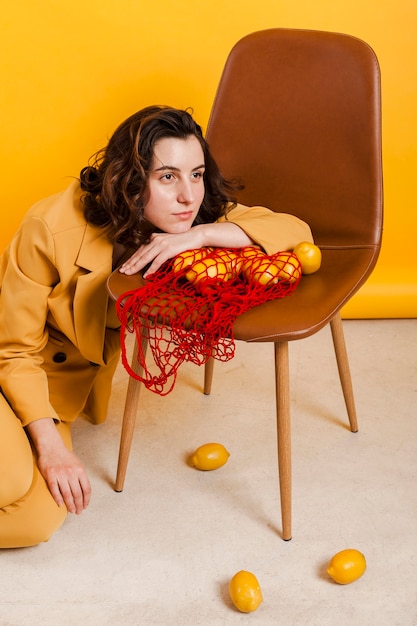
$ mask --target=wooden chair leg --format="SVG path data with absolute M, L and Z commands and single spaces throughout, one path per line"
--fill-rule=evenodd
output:
M 339 374 L 351 429 L 352 432 L 358 432 L 358 427 L 357 418 L 352 385 L 349 363 L 347 354 L 342 322 L 340 312 L 331 319 L 330 324 L 337 362 Z
M 133 437 L 140 391 L 142 383 L 131 376 L 129 379 L 125 403 L 122 426 L 117 473 L 115 485 L 115 491 L 121 492 L 123 489 L 131 446 Z M 133 371 L 140 376 L 143 368 L 139 365 L 137 358 L 138 352 L 138 345 L 136 340 L 135 342 L 132 358 L 131 366 Z M 147 338 L 142 338 L 142 350 L 145 355 L 148 343 Z
M 276 402 L 277 424 L 278 458 L 278 462 L 281 506 L 282 524 L 282 538 L 287 541 L 291 539 L 292 535 L 291 530 L 291 517 L 292 497 L 291 493 L 292 489 L 291 482 L 291 439 L 290 416 L 290 396 L 289 373 L 289 365 L 288 342 L 275 343 Z
M 213 376 L 214 364 L 215 359 L 211 356 L 206 363 L 205 365 L 204 372 L 204 394 L 206 395 L 210 395 L 211 391 L 212 383 Z

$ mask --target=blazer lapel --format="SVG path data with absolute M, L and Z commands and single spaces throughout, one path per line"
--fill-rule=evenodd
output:
M 84 357 L 95 363 L 104 364 L 103 353 L 108 303 L 109 298 L 106 286 L 107 278 L 112 269 L 112 257 L 113 247 L 103 230 L 87 225 L 76 263 L 85 273 L 79 276 L 75 290 L 73 306 L 75 334 L 79 348 Z

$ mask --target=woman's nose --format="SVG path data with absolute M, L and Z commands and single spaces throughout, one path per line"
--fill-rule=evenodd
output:
M 191 181 L 183 180 L 181 184 L 178 195 L 178 201 L 182 203 L 190 204 L 195 200 L 195 196 L 193 186 Z

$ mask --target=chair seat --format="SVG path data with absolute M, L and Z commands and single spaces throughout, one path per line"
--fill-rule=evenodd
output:
M 249 342 L 276 341 L 290 341 L 310 336 L 325 326 L 358 289 L 358 280 L 364 276 L 365 271 L 374 260 L 375 254 L 373 248 L 364 248 L 359 250 L 355 249 L 322 250 L 322 266 L 316 273 L 302 277 L 295 291 L 290 295 L 281 299 L 271 301 L 249 310 L 238 317 L 233 326 L 235 339 Z
M 375 252 L 372 246 L 363 248 L 331 249 L 322 250 L 322 264 L 320 270 L 313 274 L 302 277 L 295 291 L 291 295 L 254 307 L 236 318 L 233 328 L 235 339 L 250 342 L 277 341 L 288 341 L 310 336 L 325 326 L 340 308 L 358 288 L 358 279 L 366 274 L 368 266 L 373 262 Z M 137 289 L 144 285 L 144 280 L 140 274 L 128 276 L 116 270 L 108 278 L 108 289 L 112 298 L 116 300 L 125 292 Z

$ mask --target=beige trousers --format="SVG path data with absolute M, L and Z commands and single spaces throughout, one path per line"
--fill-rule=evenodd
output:
M 0 394 L 0 548 L 16 548 L 32 546 L 48 540 L 51 536 L 62 524 L 66 518 L 67 512 L 65 505 L 58 507 L 52 497 L 45 481 L 37 467 L 29 440 L 19 420 L 15 415 L 2 394 Z M 70 423 L 61 422 L 57 427 L 67 447 L 72 450 Z

